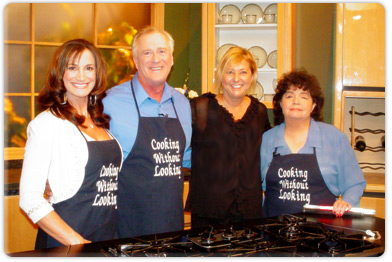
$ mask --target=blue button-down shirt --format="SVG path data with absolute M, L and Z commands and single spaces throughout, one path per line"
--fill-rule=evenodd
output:
M 192 124 L 190 104 L 187 98 L 179 92 L 165 83 L 163 94 L 160 103 L 150 97 L 140 84 L 137 78 L 137 72 L 133 79 L 110 89 L 103 101 L 104 105 L 104 112 L 111 117 L 110 126 L 110 131 L 120 143 L 123 150 L 123 158 L 125 159 L 131 151 L 137 137 L 138 125 L 138 115 L 135 103 L 131 89 L 131 81 L 132 81 L 141 116 L 150 117 L 167 116 L 171 118 L 176 118 L 176 116 L 171 99 L 172 98 L 177 113 L 186 138 L 185 151 L 183 161 L 183 166 L 190 168 L 191 162 L 191 153 L 190 144 L 192 133 Z
M 332 193 L 337 196 L 342 195 L 343 200 L 354 206 L 358 206 L 360 198 L 366 186 L 366 182 L 362 171 L 355 156 L 355 154 L 345 134 L 333 126 L 322 122 L 317 122 L 311 119 L 307 141 L 302 149 L 297 154 L 312 154 L 315 147 L 317 159 L 322 176 L 327 186 Z M 266 188 L 265 178 L 270 164 L 272 160 L 274 150 L 277 148 L 277 153 L 281 155 L 291 154 L 291 151 L 284 139 L 285 124 L 283 123 L 264 133 L 261 148 L 261 159 L 262 187 L 264 191 Z

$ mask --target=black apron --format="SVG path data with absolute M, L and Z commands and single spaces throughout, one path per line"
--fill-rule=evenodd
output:
M 118 219 L 118 234 L 120 238 L 183 230 L 184 221 L 183 204 L 183 185 L 184 179 L 182 173 L 182 164 L 185 145 L 185 135 L 181 125 L 172 99 L 171 101 L 177 118 L 168 118 L 167 115 L 162 117 L 142 117 L 136 100 L 132 82 L 131 87 L 133 96 L 138 114 L 139 120 L 137 135 L 134 145 L 130 153 L 124 161 L 119 181 L 119 189 L 118 204 L 119 208 Z
M 69 199 L 53 205 L 55 212 L 75 231 L 86 239 L 93 242 L 114 239 L 116 236 L 117 200 L 118 176 L 121 163 L 121 149 L 118 143 L 115 139 L 100 141 L 87 141 L 88 151 L 89 158 L 85 170 L 85 176 L 82 185 L 76 194 Z M 62 244 L 47 234 L 39 227 L 35 248 L 38 249 L 62 246 Z
M 284 155 L 276 154 L 277 148 L 275 148 L 272 160 L 266 175 L 266 188 L 264 205 L 263 210 L 263 216 L 268 217 L 279 216 L 285 214 L 301 213 L 305 204 L 324 205 L 333 205 L 337 197 L 333 195 L 327 187 L 322 176 L 317 160 L 315 147 L 312 154 L 292 154 Z

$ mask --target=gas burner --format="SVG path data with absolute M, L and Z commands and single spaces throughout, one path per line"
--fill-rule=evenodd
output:
M 114 256 L 131 257 L 156 257 L 179 256 L 189 256 L 188 252 L 193 250 L 189 248 L 191 243 L 179 241 L 179 235 L 171 238 L 158 239 L 155 235 L 155 240 L 145 240 L 136 238 L 132 238 L 131 243 L 122 244 L 118 245 L 116 249 L 111 248 L 110 247 L 108 251 Z
M 299 239 L 299 237 L 301 233 L 300 229 L 296 226 L 295 225 L 291 225 L 287 227 L 281 232 L 285 231 L 284 232 L 285 237 L 291 240 L 295 240 Z
M 338 254 L 347 249 L 347 244 L 339 238 L 338 234 L 340 234 L 337 232 L 333 232 L 329 233 L 328 231 L 326 238 L 318 243 L 318 246 L 317 246 L 319 249 L 332 254 Z
M 278 236 L 288 241 L 294 241 L 307 239 L 312 238 L 324 239 L 325 237 L 324 235 L 325 231 L 319 223 L 307 222 L 305 218 L 301 218 L 290 215 L 286 215 L 282 217 L 282 220 L 268 219 L 266 224 L 255 227 L 259 228 L 263 232 L 268 234 Z
M 205 230 L 202 234 L 200 238 L 200 242 L 204 245 L 210 245 L 214 243 L 216 239 L 216 237 L 214 235 L 217 233 L 212 226 L 210 226 L 210 230 Z
M 302 243 L 304 247 L 309 247 L 314 250 L 318 251 L 320 255 L 325 254 L 329 256 L 345 256 L 348 254 L 353 254 L 358 253 L 365 252 L 376 247 L 374 244 L 369 241 L 365 240 L 363 234 L 355 234 L 347 235 L 342 231 L 338 232 L 331 230 L 325 231 L 325 239 L 308 239 Z
M 283 215 L 283 222 L 287 221 L 288 223 L 295 224 L 304 223 L 306 222 L 306 218 L 294 216 L 295 215 Z
M 254 241 L 260 238 L 259 234 L 253 230 L 249 228 L 235 228 L 232 226 L 225 229 L 214 230 L 212 227 L 208 230 L 206 230 L 200 234 L 194 233 L 196 234 L 190 234 L 186 235 L 187 239 L 199 246 L 206 249 L 219 249 L 220 252 L 223 247 L 227 250 L 226 248 L 231 246 L 235 244 L 236 245 L 243 243 Z
M 253 238 L 257 236 L 257 233 L 253 231 L 249 228 L 245 228 L 243 233 L 241 235 L 246 238 L 249 239 Z
M 237 237 L 235 230 L 234 231 L 233 226 L 230 227 L 230 228 L 224 231 L 223 230 L 222 237 L 225 240 L 231 240 Z

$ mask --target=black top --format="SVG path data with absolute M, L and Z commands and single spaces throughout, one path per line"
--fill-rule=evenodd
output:
M 250 96 L 251 102 L 242 119 L 235 121 L 232 114 L 225 108 L 218 104 L 215 94 L 207 93 L 191 101 L 192 115 L 192 138 L 191 142 L 192 152 L 192 166 L 189 192 L 186 209 L 201 216 L 215 218 L 231 217 L 258 218 L 262 216 L 262 197 L 260 163 L 260 149 L 263 133 L 271 128 L 267 114 L 267 108 L 255 98 Z

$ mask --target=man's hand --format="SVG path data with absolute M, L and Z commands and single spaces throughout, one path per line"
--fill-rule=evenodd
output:
M 48 181 L 47 179 L 45 189 L 44 196 L 47 201 L 49 201 L 49 199 L 52 195 L 53 197 L 53 194 L 50 186 Z

